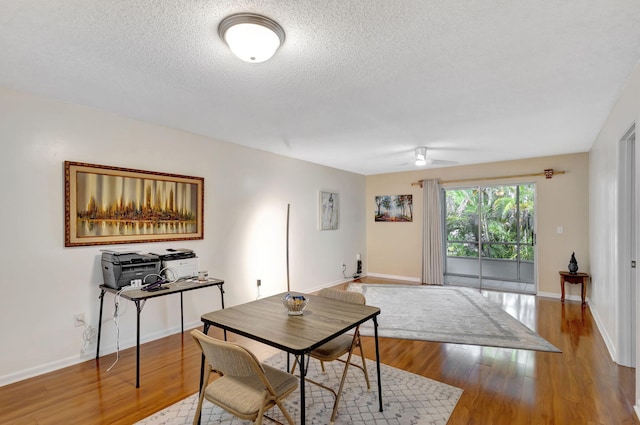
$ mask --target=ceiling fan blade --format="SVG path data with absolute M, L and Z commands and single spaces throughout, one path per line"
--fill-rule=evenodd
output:
M 443 160 L 434 159 L 430 160 L 427 160 L 428 164 L 435 165 L 455 165 L 459 163 L 457 161 L 447 160 Z

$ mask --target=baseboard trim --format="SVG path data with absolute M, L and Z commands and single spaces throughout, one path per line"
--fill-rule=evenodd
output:
M 69 357 L 61 360 L 37 366 L 37 367 L 27 369 L 1 376 L 0 377 L 0 387 L 47 373 L 83 362 L 95 356 L 92 356 L 87 354 L 83 355 L 79 354 L 78 355 Z
M 353 281 L 354 279 L 353 277 L 349 277 L 347 278 L 330 282 L 311 288 L 305 290 L 305 293 L 311 293 L 316 292 L 322 289 L 332 287 L 338 285 L 347 283 Z M 363 277 L 367 275 L 362 275 L 362 277 Z
M 614 343 L 613 344 L 609 335 L 606 331 L 606 327 L 605 327 L 596 307 L 595 310 L 590 303 L 590 310 L 596 324 L 596 326 L 600 333 L 606 346 L 610 356 L 613 361 L 617 363 L 617 354 Z
M 543 292 L 539 292 L 535 295 L 537 296 L 546 298 L 559 299 L 561 298 L 560 294 L 555 293 Z
M 366 275 L 369 277 L 374 277 L 386 279 L 397 280 L 401 280 L 413 282 L 421 283 L 421 278 L 412 277 L 400 276 L 383 274 L 377 273 L 372 273 L 370 272 Z
M 95 359 L 96 343 L 91 343 L 88 347 L 86 353 L 68 357 L 57 361 L 48 363 L 2 376 L 0 376 L 0 387 L 31 378 L 90 360 Z M 141 335 L 141 345 L 170 335 L 176 334 L 181 332 L 181 327 L 173 327 L 147 335 Z M 136 343 L 134 337 L 120 342 L 120 351 L 135 347 Z M 116 353 L 116 346 L 114 344 L 107 346 L 101 346 L 100 356 Z M 192 321 L 194 322 L 184 324 L 185 331 L 202 326 L 202 321 Z

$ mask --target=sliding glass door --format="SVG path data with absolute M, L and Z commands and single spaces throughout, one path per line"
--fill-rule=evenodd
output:
M 445 215 L 444 232 L 446 239 L 445 283 L 516 292 L 535 293 L 535 240 L 534 225 L 535 215 L 534 184 L 529 184 L 512 185 L 482 186 L 459 189 L 448 189 L 444 191 L 444 201 Z

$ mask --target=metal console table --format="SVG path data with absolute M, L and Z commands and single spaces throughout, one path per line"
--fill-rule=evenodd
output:
M 144 291 L 140 289 L 129 289 L 125 290 L 112 288 L 104 285 L 100 285 L 101 292 L 99 296 L 100 302 L 96 355 L 96 359 L 99 358 L 104 296 L 106 292 L 119 296 L 124 299 L 134 302 L 137 310 L 136 349 L 136 388 L 140 388 L 140 315 L 146 301 L 148 299 L 179 293 L 180 297 L 181 321 L 181 331 L 184 332 L 183 301 L 183 292 L 215 286 L 219 288 L 221 296 L 221 305 L 224 310 L 224 291 L 223 287 L 224 281 L 219 279 L 210 279 L 206 281 L 188 280 L 182 280 L 162 285 L 163 289 L 155 291 Z

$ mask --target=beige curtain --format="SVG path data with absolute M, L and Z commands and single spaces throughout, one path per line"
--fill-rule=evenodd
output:
M 441 216 L 442 212 L 441 207 L 441 186 L 437 180 L 423 180 L 423 249 L 422 284 L 443 285 L 443 246 Z

